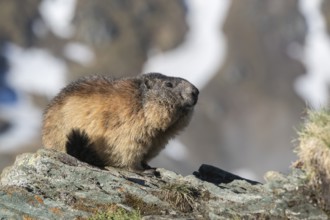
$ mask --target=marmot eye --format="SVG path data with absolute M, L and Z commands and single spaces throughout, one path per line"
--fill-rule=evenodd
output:
M 165 85 L 167 87 L 172 88 L 173 86 L 174 85 L 170 82 L 166 82 Z

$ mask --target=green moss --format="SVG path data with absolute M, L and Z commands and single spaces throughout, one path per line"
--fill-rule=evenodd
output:
M 131 212 L 129 212 L 123 208 L 117 207 L 113 210 L 111 210 L 106 212 L 102 212 L 98 213 L 88 219 L 91 220 L 140 220 L 141 218 L 140 212 L 135 210 Z

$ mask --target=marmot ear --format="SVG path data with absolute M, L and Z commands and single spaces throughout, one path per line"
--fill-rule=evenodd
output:
M 153 88 L 152 87 L 152 81 L 151 83 L 150 79 L 146 78 L 144 78 L 142 83 L 144 88 L 149 89 Z

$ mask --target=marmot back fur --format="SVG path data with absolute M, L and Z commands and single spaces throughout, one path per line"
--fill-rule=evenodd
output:
M 199 90 L 185 79 L 174 77 L 170 77 L 157 73 L 150 73 L 134 77 L 114 80 L 106 76 L 92 76 L 83 78 L 68 85 L 53 99 L 45 111 L 42 132 L 42 141 L 44 147 L 67 152 L 81 160 L 97 166 L 104 167 L 109 166 L 126 168 L 130 170 L 143 170 L 148 167 L 147 162 L 160 152 L 171 138 L 188 125 L 198 98 Z

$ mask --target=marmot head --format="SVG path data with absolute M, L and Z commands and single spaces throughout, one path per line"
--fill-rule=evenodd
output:
M 198 99 L 199 91 L 195 86 L 186 80 L 182 78 L 165 76 L 159 73 L 149 73 L 141 76 L 141 84 L 143 92 L 143 100 L 148 102 L 152 101 L 157 103 L 161 106 L 165 106 L 167 108 L 186 110 L 192 110 L 196 103 Z

